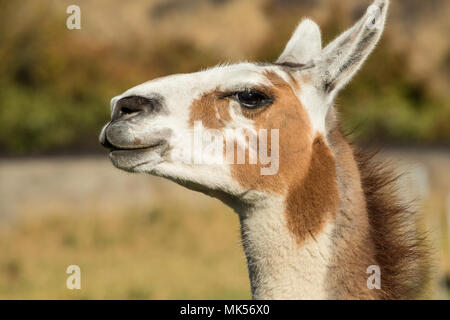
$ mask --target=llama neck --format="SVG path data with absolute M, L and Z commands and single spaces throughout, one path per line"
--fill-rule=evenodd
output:
M 336 195 L 337 207 L 322 202 L 333 202 L 329 197 L 332 192 L 325 190 L 328 196 L 320 197 L 315 193 L 319 186 L 313 185 L 307 176 L 301 181 L 314 187 L 293 188 L 293 192 L 302 193 L 311 193 L 295 197 L 274 197 L 259 201 L 257 205 L 240 212 L 243 245 L 247 258 L 253 298 L 258 299 L 319 299 L 374 298 L 377 292 L 367 289 L 367 268 L 374 263 L 373 245 L 370 240 L 368 218 L 358 170 L 349 146 L 339 135 L 330 140 L 337 150 L 333 150 L 333 168 L 328 172 L 319 173 L 335 180 L 338 191 Z M 311 173 L 317 173 L 317 169 L 312 163 Z M 321 167 L 327 167 L 321 156 Z M 327 177 L 321 176 L 320 181 L 327 181 Z M 303 203 L 291 203 L 297 201 Z M 293 220 L 292 214 L 296 215 Z
M 325 285 L 328 271 L 328 266 L 332 255 L 330 251 L 331 243 L 331 225 L 326 227 L 322 235 L 313 240 L 307 241 L 300 247 L 295 238 L 288 229 L 285 217 L 284 199 L 270 199 L 268 203 L 261 202 L 261 206 L 250 209 L 241 215 L 241 230 L 244 250 L 246 254 L 253 298 L 258 299 L 327 299 L 327 294 Z

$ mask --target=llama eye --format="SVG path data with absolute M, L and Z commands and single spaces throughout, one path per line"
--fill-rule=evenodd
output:
M 236 93 L 236 100 L 244 107 L 249 109 L 253 109 L 261 107 L 266 106 L 272 103 L 273 100 L 265 94 L 259 91 L 255 90 L 244 90 L 246 91 L 241 91 Z

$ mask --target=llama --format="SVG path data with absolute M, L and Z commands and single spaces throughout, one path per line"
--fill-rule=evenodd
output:
M 337 94 L 351 79 L 375 47 L 383 31 L 389 4 L 389 0 L 376 0 L 356 24 L 322 49 L 320 28 L 312 20 L 306 19 L 300 23 L 277 61 L 273 63 L 242 63 L 218 66 L 196 73 L 172 75 L 147 82 L 132 88 L 111 100 L 112 120 L 101 130 L 100 143 L 110 150 L 109 156 L 115 167 L 131 172 L 144 173 L 167 178 L 190 189 L 215 197 L 234 209 L 240 219 L 242 242 L 247 261 L 253 299 L 398 299 L 415 298 L 421 293 L 426 277 L 427 263 L 425 245 L 414 226 L 415 214 L 399 203 L 391 175 L 384 166 L 363 155 L 347 142 L 339 127 L 338 114 L 333 102 Z M 189 161 L 177 155 L 189 153 L 191 133 L 199 122 L 203 128 L 219 133 L 232 132 L 233 151 L 248 150 L 248 159 L 254 147 L 249 147 L 249 141 L 263 130 L 276 130 L 277 136 L 270 136 L 270 152 L 277 155 L 278 165 L 272 173 L 262 174 L 268 163 L 236 163 L 235 154 L 227 164 L 219 161 L 207 163 Z M 370 270 L 379 270 L 378 287 L 369 286 Z M 195 148 L 194 153 L 209 153 L 201 148 Z

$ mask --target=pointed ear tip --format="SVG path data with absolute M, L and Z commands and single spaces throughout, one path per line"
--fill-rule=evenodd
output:
M 322 48 L 322 38 L 319 26 L 312 20 L 308 18 L 304 18 L 297 26 L 280 57 L 278 58 L 278 62 L 285 61 L 302 63 L 306 63 L 314 57 L 319 55 Z
M 314 32 L 319 32 L 320 34 L 320 28 L 318 24 L 316 22 L 309 18 L 305 18 L 299 23 L 298 28 Z

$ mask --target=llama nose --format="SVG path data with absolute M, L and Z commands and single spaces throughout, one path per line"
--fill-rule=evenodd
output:
M 131 96 L 120 99 L 117 103 L 116 107 L 113 112 L 112 117 L 112 121 L 123 120 L 127 119 L 136 115 L 149 114 L 155 111 L 156 100 L 143 97 L 137 96 Z

